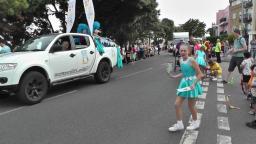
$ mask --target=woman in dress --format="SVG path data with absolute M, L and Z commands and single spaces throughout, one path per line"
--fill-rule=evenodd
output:
M 171 127 L 168 130 L 172 132 L 181 130 L 185 129 L 182 120 L 182 105 L 185 99 L 189 100 L 188 101 L 188 106 L 190 111 L 192 115 L 192 119 L 193 119 L 191 123 L 187 128 L 189 130 L 194 130 L 198 128 L 199 128 L 199 122 L 197 118 L 197 111 L 195 107 L 196 102 L 199 95 L 201 95 L 203 91 L 201 86 L 199 82 L 203 76 L 198 64 L 196 62 L 192 57 L 189 57 L 189 46 L 183 43 L 180 47 L 180 51 L 181 57 L 180 61 L 181 67 L 181 73 L 176 75 L 172 75 L 173 78 L 177 78 L 182 77 L 182 78 L 178 87 L 176 100 L 175 103 L 176 114 L 177 122 Z M 178 91 L 185 88 L 190 88 L 184 91 Z

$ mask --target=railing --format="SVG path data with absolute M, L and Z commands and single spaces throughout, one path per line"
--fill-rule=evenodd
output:
M 247 13 L 243 15 L 243 22 L 246 23 L 250 23 L 252 20 L 252 14 L 251 13 Z M 240 23 L 242 19 L 242 18 L 241 14 L 240 17 Z
M 245 8 L 249 8 L 253 6 L 253 4 L 252 0 L 248 1 L 245 1 L 243 4 L 244 9 Z

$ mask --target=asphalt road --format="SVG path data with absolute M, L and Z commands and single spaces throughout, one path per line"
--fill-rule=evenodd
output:
M 157 55 L 148 59 L 139 61 L 134 64 L 125 65 L 123 69 L 114 71 L 110 82 L 105 84 L 96 84 L 92 78 L 86 79 L 55 87 L 50 91 L 47 97 L 42 103 L 31 106 L 25 106 L 18 103 L 14 97 L 8 97 L 0 96 L 0 144 L 102 144 L 179 144 L 183 138 L 184 131 L 173 133 L 168 133 L 168 127 L 172 125 L 175 121 L 175 114 L 174 103 L 176 90 L 179 80 L 169 78 L 165 72 L 165 63 L 173 61 L 168 54 L 163 54 L 159 56 Z M 249 109 L 247 101 L 242 99 L 240 95 L 241 93 L 238 85 L 224 85 L 225 94 L 235 95 L 231 98 L 232 102 L 241 108 L 240 110 L 228 110 L 227 114 L 220 114 L 217 110 L 216 106 L 218 102 L 216 90 L 217 90 L 216 82 L 209 81 L 209 85 L 206 99 L 200 101 L 205 101 L 204 109 L 198 111 L 202 114 L 201 126 L 196 140 L 198 144 L 217 144 L 217 134 L 231 136 L 233 144 L 254 144 L 256 141 L 256 130 L 245 127 L 245 122 L 253 118 L 246 113 Z M 229 118 L 230 130 L 218 130 L 217 116 L 225 116 Z M 187 109 L 186 103 L 184 103 L 184 124 L 188 125 L 190 115 Z

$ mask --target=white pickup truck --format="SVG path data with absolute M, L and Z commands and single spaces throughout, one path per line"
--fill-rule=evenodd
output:
M 64 33 L 62 34 L 55 34 L 45 35 L 28 40 L 21 46 L 16 49 L 14 53 L 2 54 L 0 56 L 0 90 L 3 90 L 16 93 L 16 95 L 24 104 L 35 104 L 40 102 L 46 95 L 50 87 L 55 85 L 64 83 L 94 75 L 95 80 L 100 83 L 108 82 L 113 68 L 117 63 L 117 49 L 115 43 L 111 42 L 112 45 L 109 45 L 103 49 L 106 51 L 102 54 L 98 52 L 94 41 L 92 37 L 86 34 L 68 33 Z

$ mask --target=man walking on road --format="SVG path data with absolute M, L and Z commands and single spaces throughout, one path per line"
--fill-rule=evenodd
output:
M 239 29 L 235 29 L 234 32 L 236 39 L 235 39 L 233 48 L 232 48 L 227 52 L 232 54 L 232 57 L 229 64 L 228 73 L 226 79 L 222 81 L 225 85 L 227 83 L 230 76 L 233 71 L 234 71 L 235 67 L 238 67 L 238 70 L 241 75 L 242 71 L 240 66 L 243 60 L 244 54 L 244 53 L 247 49 L 246 42 L 244 38 L 240 35 L 240 31 Z

